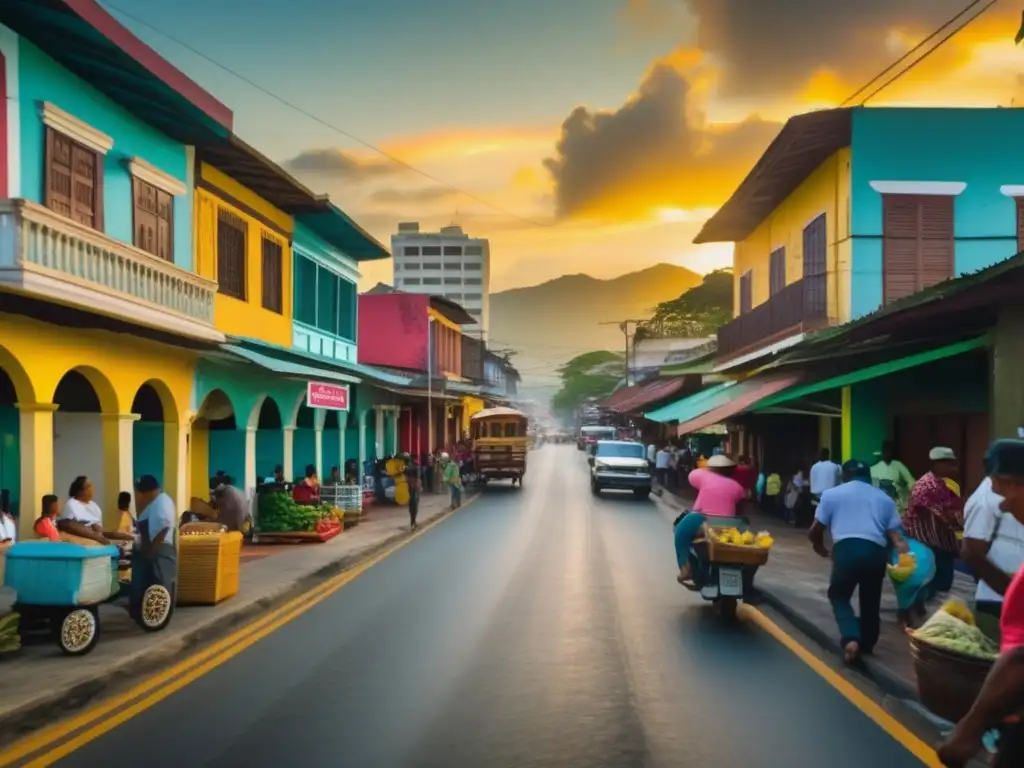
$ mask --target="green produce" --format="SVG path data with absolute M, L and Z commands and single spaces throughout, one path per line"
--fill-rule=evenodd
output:
M 998 646 L 979 629 L 941 609 L 933 615 L 921 628 L 913 632 L 913 637 L 919 641 L 940 648 L 983 660 L 994 660 L 999 652 Z
M 279 492 L 260 494 L 258 503 L 257 531 L 261 533 L 278 533 L 311 532 L 315 530 L 318 522 L 324 517 L 323 505 L 317 506 L 298 505 L 290 494 Z
M 0 617 L 0 653 L 9 653 L 19 650 L 21 646 L 19 627 L 19 614 L 15 613 L 9 613 Z

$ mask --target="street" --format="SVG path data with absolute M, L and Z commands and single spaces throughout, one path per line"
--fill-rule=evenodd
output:
M 532 452 L 523 490 L 496 483 L 476 502 L 373 567 L 326 600 L 197 680 L 59 761 L 59 766 L 92 766 L 137 756 L 151 768 L 178 766 L 599 766 L 808 766 L 901 768 L 922 763 L 785 647 L 752 624 L 724 625 L 705 603 L 676 584 L 670 525 L 654 503 L 616 494 L 591 497 L 583 455 L 572 446 L 550 445 Z

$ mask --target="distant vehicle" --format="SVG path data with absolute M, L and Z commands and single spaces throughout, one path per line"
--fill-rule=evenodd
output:
M 513 484 L 521 487 L 526 470 L 528 449 L 531 439 L 528 435 L 528 418 L 524 413 L 510 408 L 499 407 L 480 411 L 471 418 L 472 451 L 475 471 L 484 485 L 494 479 L 511 479 Z
M 636 498 L 648 498 L 652 489 L 652 480 L 644 446 L 639 442 L 615 440 L 599 440 L 596 444 L 592 456 L 588 458 L 591 469 L 591 490 L 594 495 L 599 495 L 604 489 L 632 490 Z
M 577 449 L 582 450 L 592 446 L 599 440 L 615 440 L 617 436 L 617 431 L 614 427 L 602 426 L 585 426 L 581 428 L 577 441 Z

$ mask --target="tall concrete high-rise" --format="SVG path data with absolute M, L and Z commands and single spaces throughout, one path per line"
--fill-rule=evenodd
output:
M 440 296 L 457 302 L 478 320 L 476 324 L 463 327 L 463 332 L 486 340 L 489 326 L 489 292 L 490 262 L 489 241 L 485 238 L 472 238 L 456 225 L 444 227 L 438 232 L 423 232 L 417 222 L 399 223 L 398 231 L 391 239 L 394 269 L 393 286 L 402 291 Z

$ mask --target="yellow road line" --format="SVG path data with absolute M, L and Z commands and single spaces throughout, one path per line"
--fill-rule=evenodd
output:
M 187 659 L 148 679 L 129 690 L 86 710 L 81 714 L 32 734 L 0 753 L 0 768 L 12 765 L 23 758 L 37 753 L 59 742 L 57 746 L 26 765 L 35 768 L 50 765 L 156 704 L 233 657 L 318 604 L 366 571 L 404 547 L 439 523 L 447 519 L 450 515 L 428 524 L 423 529 L 367 560 L 331 578 Z M 70 739 L 70 735 L 101 719 L 105 719 Z M 479 499 L 479 495 L 465 502 L 460 509 L 464 509 Z
M 919 738 L 877 703 L 797 641 L 763 613 L 752 606 L 744 605 L 742 609 L 744 616 L 770 635 L 788 649 L 883 730 L 929 768 L 943 768 L 934 748 Z

